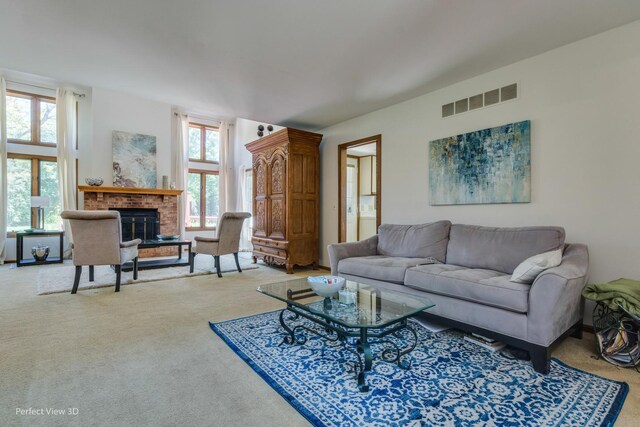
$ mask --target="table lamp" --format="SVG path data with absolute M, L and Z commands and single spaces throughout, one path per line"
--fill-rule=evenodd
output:
M 36 229 L 44 229 L 44 208 L 50 206 L 50 201 L 49 197 L 43 196 L 31 196 L 31 207 L 37 209 L 36 220 Z

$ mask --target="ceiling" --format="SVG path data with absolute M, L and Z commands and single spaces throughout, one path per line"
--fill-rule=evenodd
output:
M 79 85 L 122 91 L 218 117 L 241 117 L 281 125 L 318 129 L 385 107 L 632 21 L 640 19 L 640 0 L 489 0 L 477 1 L 455 0 L 226 0 L 0 0 L 0 68 L 35 74 Z
M 347 147 L 347 154 L 358 157 L 376 155 L 376 149 L 377 147 L 375 143 L 363 145 L 352 147 Z

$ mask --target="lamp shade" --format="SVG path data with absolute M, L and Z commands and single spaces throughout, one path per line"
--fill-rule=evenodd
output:
M 50 205 L 50 201 L 49 197 L 43 196 L 32 196 L 31 199 L 31 207 L 38 208 L 42 208 L 49 207 Z

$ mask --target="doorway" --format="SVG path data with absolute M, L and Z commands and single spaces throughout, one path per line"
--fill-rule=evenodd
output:
M 377 233 L 377 229 L 381 222 L 381 134 L 338 145 L 339 163 L 339 210 L 339 242 L 351 242 L 365 239 Z

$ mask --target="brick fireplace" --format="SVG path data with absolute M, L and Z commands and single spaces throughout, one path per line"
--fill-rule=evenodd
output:
M 178 234 L 178 197 L 182 192 L 182 190 L 148 189 L 134 188 L 112 187 L 78 186 L 78 189 L 84 193 L 84 210 L 100 210 L 119 209 L 126 210 L 134 208 L 152 210 L 158 210 L 160 234 Z M 140 258 L 160 256 L 172 256 L 177 254 L 175 248 L 169 247 L 162 248 L 140 249 Z

